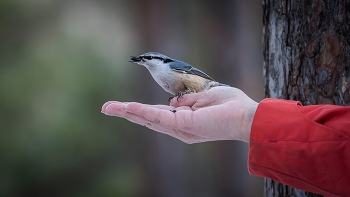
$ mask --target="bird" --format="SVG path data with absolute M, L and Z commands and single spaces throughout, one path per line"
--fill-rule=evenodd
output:
M 149 52 L 138 56 L 130 56 L 131 60 L 129 61 L 141 65 L 147 68 L 150 73 L 155 81 L 167 92 L 173 95 L 173 96 L 169 98 L 169 102 L 172 98 L 177 97 L 177 100 L 185 94 L 202 92 L 208 90 L 213 87 L 220 86 L 230 86 L 216 81 L 211 77 L 202 71 L 196 68 L 185 62 L 171 58 L 167 56 L 157 52 Z

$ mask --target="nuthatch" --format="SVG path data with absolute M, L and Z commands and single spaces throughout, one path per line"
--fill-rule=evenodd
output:
M 149 71 L 156 82 L 166 91 L 173 95 L 174 97 L 170 97 L 169 99 L 176 97 L 180 98 L 184 94 L 200 92 L 204 91 L 216 86 L 228 86 L 228 85 L 217 82 L 212 78 L 203 72 L 196 68 L 184 62 L 177 60 L 171 58 L 159 53 L 155 52 L 150 52 L 137 56 L 131 56 L 131 62 L 137 63 L 137 64 L 145 66 Z

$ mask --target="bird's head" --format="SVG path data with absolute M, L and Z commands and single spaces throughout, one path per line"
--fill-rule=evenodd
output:
M 175 61 L 175 60 L 162 54 L 155 52 L 149 52 L 138 56 L 131 56 L 131 58 L 130 62 L 133 62 L 146 67 L 149 68 L 166 65 L 171 62 Z

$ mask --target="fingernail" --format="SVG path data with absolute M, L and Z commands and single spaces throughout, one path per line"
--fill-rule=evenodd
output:
M 109 101 L 105 103 L 104 103 L 101 109 L 101 111 L 103 114 L 105 110 L 108 105 L 116 101 Z
M 121 116 L 122 114 L 122 109 L 121 111 L 122 107 L 120 106 L 120 102 L 119 104 L 117 103 L 109 103 L 102 112 L 103 113 L 110 116 Z

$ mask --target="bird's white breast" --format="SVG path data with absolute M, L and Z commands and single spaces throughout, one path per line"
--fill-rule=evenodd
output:
M 177 83 L 174 81 L 174 71 L 172 71 L 169 67 L 165 66 L 158 66 L 156 67 L 147 67 L 147 68 L 156 82 L 166 91 L 174 95 L 175 94 L 176 94 L 175 90 L 173 90 L 174 83 Z

